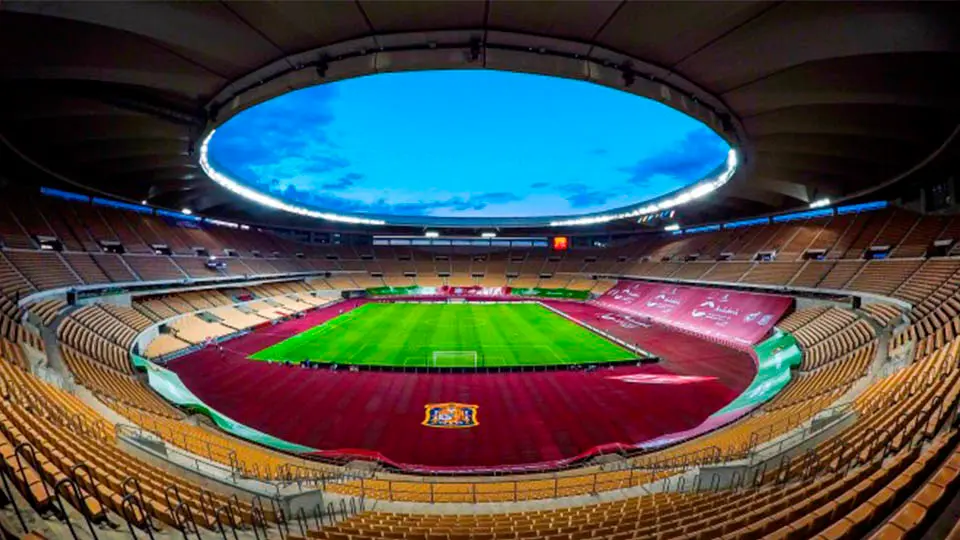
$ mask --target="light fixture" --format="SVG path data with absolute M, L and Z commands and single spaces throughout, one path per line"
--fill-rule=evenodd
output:
M 205 218 L 205 223 L 212 224 L 231 228 L 236 229 L 240 227 L 237 223 L 221 220 L 210 218 Z
M 809 208 L 819 208 L 828 206 L 832 203 L 829 198 L 821 198 L 809 204 Z
M 317 211 L 289 204 L 244 186 L 228 176 L 217 171 L 209 161 L 209 143 L 217 131 L 212 129 L 201 145 L 199 162 L 203 170 L 209 178 L 224 188 L 242 197 L 268 207 L 303 216 L 337 222 L 367 225 L 385 225 L 387 221 Z
M 148 205 L 148 201 L 145 199 L 140 201 L 141 205 Z
M 676 231 L 680 228 L 678 224 L 672 224 L 664 227 L 664 231 Z
M 480 234 L 482 238 L 494 238 L 498 235 L 494 232 L 484 232 Z
M 694 200 L 707 196 L 728 182 L 736 172 L 739 159 L 736 150 L 732 148 L 728 152 L 726 165 L 723 171 L 711 179 L 705 179 L 691 188 L 676 195 L 663 198 L 640 207 L 634 207 L 619 213 L 609 214 L 599 214 L 550 222 L 550 227 L 567 226 L 579 226 L 605 223 L 621 219 L 633 218 L 647 214 L 654 214 L 686 204 Z
M 433 231 L 429 231 L 425 232 L 425 237 L 430 238 L 437 238 L 440 236 L 439 232 Z
M 193 213 L 193 211 L 191 209 L 187 208 L 183 208 L 180 212 L 186 215 L 192 215 Z

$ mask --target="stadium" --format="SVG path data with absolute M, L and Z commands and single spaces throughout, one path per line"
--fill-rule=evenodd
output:
M 957 202 L 960 112 L 949 76 L 960 67 L 960 11 L 953 3 L 899 2 L 386 1 L 274 2 L 0 2 L 0 486 L 0 527 L 4 538 L 319 540 L 899 538 L 960 540 L 960 206 Z

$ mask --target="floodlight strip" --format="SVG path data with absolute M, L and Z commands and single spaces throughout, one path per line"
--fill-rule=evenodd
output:
M 702 180 L 691 188 L 681 191 L 676 195 L 657 202 L 625 211 L 552 221 L 548 225 L 552 227 L 602 224 L 623 219 L 635 218 L 643 215 L 671 209 L 704 197 L 711 193 L 728 182 L 736 172 L 738 164 L 738 155 L 735 149 L 730 148 L 724 170 L 711 180 Z M 365 225 L 387 225 L 387 220 L 375 219 L 318 211 L 290 204 L 245 186 L 214 168 L 208 159 L 209 143 L 217 131 L 213 128 L 204 140 L 200 148 L 199 162 L 203 170 L 212 180 L 228 190 L 242 197 L 262 205 L 302 216 L 337 222 Z
M 721 229 L 727 230 L 758 225 L 764 225 L 772 223 L 782 223 L 800 220 L 816 219 L 820 218 L 885 209 L 890 205 L 888 201 L 874 201 L 862 203 L 836 207 L 820 208 L 804 211 L 752 218 L 720 224 L 703 225 L 679 230 L 672 230 L 673 235 L 717 231 Z
M 201 145 L 199 163 L 206 174 L 214 181 L 226 189 L 242 197 L 262 205 L 302 216 L 337 222 L 366 225 L 386 225 L 386 221 L 382 220 L 356 217 L 317 211 L 289 204 L 242 185 L 234 180 L 216 170 L 209 162 L 208 151 L 209 142 L 216 133 L 215 129 L 210 132 Z
M 736 150 L 732 148 L 728 152 L 726 167 L 714 179 L 701 181 L 691 188 L 682 191 L 678 194 L 658 202 L 639 207 L 623 212 L 604 214 L 554 221 L 548 224 L 554 227 L 602 224 L 618 220 L 638 217 L 647 214 L 659 212 L 680 206 L 704 197 L 726 184 L 736 171 L 738 164 L 738 156 Z

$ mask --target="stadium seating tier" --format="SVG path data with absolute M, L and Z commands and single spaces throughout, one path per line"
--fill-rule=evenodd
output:
M 44 351 L 39 335 L 24 323 L 26 311 L 44 326 L 62 318 L 57 329 L 60 353 L 74 378 L 111 409 L 172 445 L 269 481 L 299 470 L 308 475 L 340 470 L 335 466 L 318 465 L 251 445 L 202 424 L 182 423 L 183 414 L 148 390 L 130 367 L 126 352 L 138 333 L 163 319 L 182 317 L 145 352 L 159 357 L 212 336 L 224 335 L 324 303 L 309 294 L 316 289 L 460 285 L 565 288 L 601 294 L 616 283 L 591 277 L 601 273 L 746 284 L 855 290 L 910 302 L 912 309 L 874 299 L 858 310 L 826 305 L 796 311 L 778 325 L 797 336 L 805 357 L 793 383 L 749 418 L 699 438 L 631 461 L 637 467 L 685 456 L 737 457 L 806 423 L 862 383 L 850 406 L 858 412 L 857 422 L 817 446 L 814 480 L 796 481 L 812 469 L 799 463 L 781 469 L 775 483 L 714 493 L 670 493 L 629 497 L 621 501 L 538 511 L 455 516 L 366 513 L 337 525 L 307 532 L 311 538 L 457 538 L 461 537 L 520 538 L 749 537 L 907 537 L 929 526 L 956 490 L 959 466 L 954 413 L 960 388 L 957 366 L 960 328 L 960 261 L 949 257 L 931 257 L 934 240 L 958 240 L 960 219 L 919 215 L 897 209 L 675 237 L 651 236 L 606 249 L 573 250 L 558 257 L 544 251 L 492 252 L 481 258 L 451 250 L 441 253 L 408 249 L 305 246 L 267 233 L 180 224 L 119 209 L 38 199 L 32 210 L 0 202 L 0 383 L 6 399 L 0 412 L 0 446 L 18 488 L 37 509 L 52 507 L 51 486 L 70 474 L 69 467 L 80 460 L 91 465 L 94 479 L 66 502 L 98 519 L 122 520 L 120 479 L 131 474 L 141 477 L 146 512 L 167 526 L 177 523 L 162 495 L 165 483 L 178 483 L 203 527 L 215 527 L 215 517 L 201 510 L 202 488 L 111 447 L 104 454 L 101 442 L 114 438 L 107 419 L 74 396 L 31 375 L 27 350 Z M 540 485 L 462 481 L 424 491 L 417 482 L 375 480 L 331 486 L 330 491 L 417 502 L 439 496 L 445 501 L 504 500 L 504 490 L 513 490 L 512 498 L 537 499 L 638 485 L 664 476 L 614 472 Z M 17 302 L 36 291 L 112 283 L 310 271 L 334 271 L 311 282 L 253 285 L 237 292 L 224 288 L 144 297 L 129 308 L 103 303 L 71 310 L 61 298 L 45 299 L 21 309 Z M 905 368 L 889 373 L 872 365 L 883 333 L 890 334 L 890 355 L 913 347 Z M 230 249 L 226 270 L 209 270 L 200 251 L 224 257 Z M 19 462 L 13 450 L 19 443 L 31 443 L 37 458 Z M 240 520 L 252 520 L 250 506 L 240 502 Z M 54 238 L 64 251 L 39 249 Z M 235 300 L 246 290 L 255 296 L 253 303 Z M 863 260 L 879 249 L 890 259 Z M 123 245 L 122 253 L 107 253 L 104 246 Z M 81 433 L 68 417 L 82 418 Z M 759 254 L 772 254 L 774 261 L 758 260 Z M 227 504 L 225 494 L 212 495 Z

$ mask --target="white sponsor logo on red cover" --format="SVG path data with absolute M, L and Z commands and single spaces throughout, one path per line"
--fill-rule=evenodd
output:
M 633 374 L 609 377 L 610 379 L 619 380 L 630 383 L 645 384 L 671 385 L 688 384 L 704 382 L 716 380 L 716 377 L 700 376 L 685 376 L 669 374 L 658 374 L 637 373 Z

